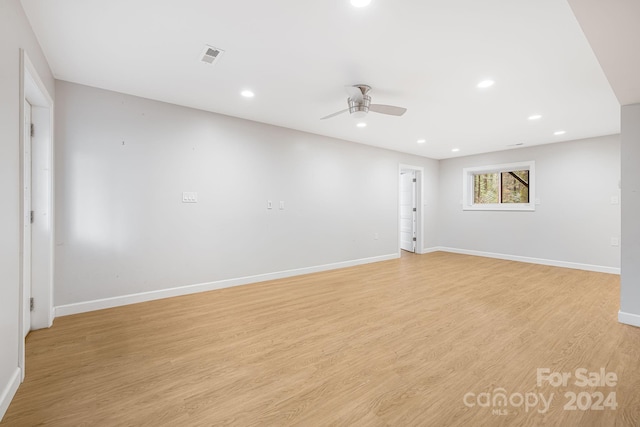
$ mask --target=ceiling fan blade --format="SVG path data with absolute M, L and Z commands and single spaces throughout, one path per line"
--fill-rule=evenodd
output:
M 406 108 L 394 106 L 379 104 L 371 104 L 369 107 L 369 111 L 389 115 L 398 116 L 402 116 L 407 110 Z
M 323 120 L 331 118 L 349 111 L 349 109 L 345 109 L 329 115 L 322 118 L 319 120 Z

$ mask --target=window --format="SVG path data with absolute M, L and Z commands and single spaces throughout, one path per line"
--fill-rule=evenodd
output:
M 535 210 L 534 177 L 535 179 L 534 161 L 510 164 L 467 168 L 463 169 L 463 210 Z

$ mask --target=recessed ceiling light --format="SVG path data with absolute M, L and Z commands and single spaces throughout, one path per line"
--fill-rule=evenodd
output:
M 454 148 L 450 151 L 454 152 L 458 152 L 461 150 L 458 148 Z
M 542 116 L 538 114 L 534 114 L 536 115 L 532 115 L 528 117 L 528 120 L 537 120 L 541 118 L 542 118 Z
M 368 6 L 371 2 L 371 0 L 352 0 L 350 1 L 352 5 L 352 6 L 360 8 L 360 7 L 364 7 Z
M 477 87 L 480 88 L 487 88 L 493 86 L 495 83 L 495 81 L 488 79 L 486 80 L 484 80 L 479 83 L 478 83 Z
M 554 135 L 559 136 L 559 135 L 563 135 L 567 132 L 563 130 L 559 130 L 555 132 L 554 131 Z
M 359 124 L 358 122 L 356 126 L 360 128 L 363 128 L 367 126 L 367 123 L 363 122 L 360 122 Z
M 252 98 L 256 95 L 250 90 L 243 90 L 241 93 L 242 96 L 246 98 Z
M 426 143 L 426 139 L 418 139 L 417 142 L 418 144 L 422 144 Z

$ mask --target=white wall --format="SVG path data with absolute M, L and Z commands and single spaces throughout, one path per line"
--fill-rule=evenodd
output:
M 184 293 L 187 286 L 226 282 L 248 277 L 269 278 L 268 274 L 394 256 L 398 246 L 398 163 L 425 167 L 424 249 L 440 247 L 525 258 L 605 271 L 617 271 L 620 266 L 620 249 L 611 245 L 611 237 L 620 237 L 620 205 L 611 205 L 611 196 L 619 197 L 620 157 L 619 135 L 437 161 L 64 82 L 57 82 L 56 277 L 55 304 L 64 314 L 135 301 L 121 297 L 129 295 L 177 290 L 173 294 Z M 462 167 L 536 160 L 537 196 L 541 201 L 535 212 L 495 212 L 461 211 Z M 198 204 L 181 204 L 182 191 L 198 191 Z M 266 200 L 273 200 L 274 210 L 266 209 Z M 278 210 L 279 200 L 285 201 L 285 211 Z M 111 304 L 92 304 L 114 298 Z
M 577 264 L 587 268 L 594 267 L 603 271 L 614 271 L 620 267 L 620 247 L 611 247 L 611 237 L 620 237 L 620 205 L 611 205 L 611 197 L 620 195 L 618 184 L 620 176 L 620 136 L 616 135 L 505 151 L 445 160 L 440 162 L 439 219 L 440 231 L 440 245 L 444 247 Z M 462 169 L 468 167 L 508 163 L 535 160 L 536 180 L 536 196 L 541 202 L 534 212 L 463 211 L 461 206 L 462 196 Z
M 398 164 L 403 163 L 425 167 L 427 220 L 435 218 L 437 181 L 437 161 L 187 108 L 59 81 L 56 87 L 56 271 L 55 306 L 65 306 L 63 312 L 83 311 L 68 306 L 84 302 L 204 283 L 398 254 Z M 198 204 L 181 203 L 182 191 L 198 192 Z M 425 228 L 428 247 L 436 244 L 433 225 Z M 275 208 L 267 210 L 267 200 L 272 200 Z M 285 201 L 285 210 L 278 209 L 279 201 Z
M 0 5 L 0 196 L 2 200 L 0 204 L 0 419 L 4 413 L 19 380 L 18 360 L 19 336 L 18 325 L 19 317 L 20 261 L 20 139 L 20 48 L 25 49 L 50 93 L 54 95 L 54 80 L 47 63 L 18 0 L 1 0 Z
M 423 175 L 423 222 L 423 251 L 428 252 L 436 248 L 439 241 L 440 232 L 438 220 L 439 214 L 439 191 L 440 169 L 440 162 L 438 161 L 434 167 L 425 168 Z
M 622 106 L 622 192 L 623 196 L 622 215 L 622 227 L 623 231 L 622 250 L 621 299 L 619 321 L 640 327 L 640 189 L 640 104 Z

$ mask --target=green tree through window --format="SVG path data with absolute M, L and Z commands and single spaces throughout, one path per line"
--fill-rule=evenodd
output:
M 502 185 L 501 192 L 501 203 L 529 203 L 529 170 L 523 170 L 519 171 L 502 172 L 501 176 L 502 180 L 501 185 Z
M 517 171 L 511 171 L 491 173 L 476 174 L 473 176 L 474 188 L 474 204 L 481 204 L 518 203 L 529 203 L 529 170 L 519 170 Z

